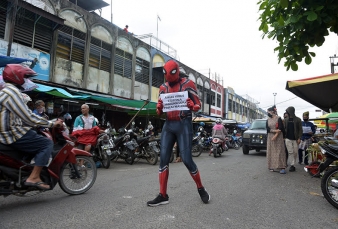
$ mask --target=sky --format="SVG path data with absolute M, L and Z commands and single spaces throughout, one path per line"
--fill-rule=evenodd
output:
M 288 106 L 294 106 L 298 117 L 302 117 L 302 112 L 310 111 L 310 118 L 320 117 L 323 113 L 315 111 L 320 109 L 299 98 L 285 89 L 287 80 L 296 80 L 330 74 L 330 57 L 338 53 L 338 40 L 336 34 L 330 34 L 322 46 L 309 49 L 317 54 L 310 66 L 300 62 L 298 71 L 286 70 L 283 59 L 278 65 L 277 53 L 274 53 L 274 48 L 278 45 L 276 41 L 266 38 L 262 39 L 262 32 L 258 30 L 260 24 L 258 20 L 259 16 L 257 0 L 236 1 L 224 0 L 210 0 L 206 1 L 198 0 L 173 0 L 169 1 L 157 0 L 104 0 L 111 5 L 102 9 L 102 17 L 110 21 L 113 14 L 113 23 L 121 28 L 129 25 L 129 32 L 139 35 L 150 33 L 177 50 L 178 60 L 193 69 L 198 71 L 208 77 L 209 69 L 212 75 L 218 74 L 223 80 L 223 87 L 233 87 L 235 93 L 244 97 L 247 95 L 259 102 L 258 106 L 265 110 L 276 102 L 278 112 L 281 117 Z

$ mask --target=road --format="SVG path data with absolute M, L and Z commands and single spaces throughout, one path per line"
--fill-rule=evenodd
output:
M 0 229 L 15 228 L 110 228 L 118 229 L 141 228 L 204 228 L 208 229 L 233 228 L 338 228 L 338 210 L 329 204 L 322 196 L 320 188 L 320 179 L 311 177 L 303 170 L 301 165 L 296 164 L 296 172 L 283 175 L 276 172 L 271 172 L 267 169 L 265 153 L 261 152 L 250 151 L 250 155 L 243 155 L 241 150 L 228 150 L 221 158 L 214 158 L 204 153 L 199 157 L 194 159 L 200 170 L 203 184 L 211 195 L 211 200 L 209 204 L 202 204 L 195 185 L 183 163 L 170 163 L 170 173 L 168 186 L 169 204 L 156 207 L 147 207 L 146 202 L 158 195 L 158 165 L 152 166 L 142 160 L 130 166 L 121 160 L 112 164 L 110 169 L 99 169 L 96 183 L 87 193 L 77 196 L 70 196 L 66 194 L 57 186 L 54 190 L 26 198 L 11 196 L 6 198 L 0 197 Z

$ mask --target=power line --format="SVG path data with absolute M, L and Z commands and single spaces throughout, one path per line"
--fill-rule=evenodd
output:
M 275 104 L 276 105 L 284 103 L 294 99 L 299 98 L 297 96 L 289 99 Z M 273 105 L 273 104 L 266 107 L 264 107 L 261 109 L 272 107 Z

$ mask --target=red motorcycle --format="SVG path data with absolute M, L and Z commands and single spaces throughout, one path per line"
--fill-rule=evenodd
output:
M 42 131 L 44 135 L 54 141 L 54 149 L 52 153 L 52 159 L 48 166 L 44 167 L 40 175 L 42 181 L 49 185 L 51 191 L 58 182 L 62 190 L 68 194 L 75 195 L 84 193 L 90 189 L 95 182 L 97 174 L 96 167 L 91 155 L 88 152 L 74 148 L 74 139 L 70 138 L 57 128 L 53 128 L 51 133 L 47 130 Z M 26 194 L 30 192 L 44 192 L 36 187 L 26 186 L 24 184 L 26 179 L 30 174 L 33 168 L 34 164 L 31 164 L 29 159 L 25 158 L 22 152 L 16 151 L 4 144 L 0 144 L 0 196 L 16 195 L 17 196 L 27 196 Z

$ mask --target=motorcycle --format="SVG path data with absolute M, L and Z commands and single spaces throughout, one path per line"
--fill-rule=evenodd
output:
M 135 151 L 138 146 L 137 142 L 136 141 L 136 137 L 132 130 L 128 130 L 128 131 L 123 128 L 120 128 L 118 132 L 121 134 L 117 137 L 114 136 L 114 140 L 112 137 L 114 148 L 110 150 L 112 151 L 112 155 L 111 160 L 116 160 L 120 158 L 126 161 L 126 163 L 130 164 L 131 166 L 134 162 L 135 158 Z
M 192 150 L 191 152 L 193 157 L 197 157 L 201 155 L 202 151 L 202 146 L 201 148 L 200 141 L 201 139 L 203 134 L 201 133 L 200 132 L 197 136 L 193 137 L 192 144 Z
M 107 124 L 108 128 L 104 131 L 106 132 L 98 135 L 97 140 L 95 147 L 93 147 L 91 153 L 92 151 L 93 158 L 95 162 L 100 161 L 103 167 L 107 169 L 110 167 L 110 163 L 112 154 L 112 150 L 114 147 L 114 143 L 110 135 L 111 133 L 111 129 L 109 121 Z
M 151 136 L 147 135 L 149 136 L 138 138 L 137 141 L 138 146 L 135 152 L 135 158 L 142 159 L 146 159 L 148 163 L 152 165 L 156 165 L 158 161 L 158 154 L 160 153 L 160 149 L 158 148 L 158 144 L 156 140 L 150 140 Z
M 222 144 L 223 142 L 221 139 L 217 138 L 213 138 L 212 141 L 212 146 L 211 150 L 215 158 L 217 157 L 217 155 L 221 156 L 223 152 Z
M 325 156 L 324 162 L 319 165 L 318 169 L 318 173 L 313 176 L 315 176 L 320 174 L 325 171 L 324 175 L 322 176 L 321 183 L 321 189 L 324 196 L 327 201 L 332 205 L 338 209 L 338 166 L 331 164 L 338 159 L 338 141 L 333 140 L 326 137 L 325 141 L 319 142 L 318 145 L 322 154 Z M 305 171 L 308 169 L 304 167 Z
M 200 146 L 201 146 L 202 150 L 210 150 L 212 141 L 212 137 L 210 136 L 205 132 L 201 134 L 203 135 L 202 136 L 199 142 Z
M 43 130 L 43 134 L 54 142 L 54 149 L 52 154 L 52 158 L 48 165 L 43 168 L 40 175 L 42 181 L 50 186 L 49 190 L 53 190 L 57 183 L 64 192 L 71 195 L 83 194 L 91 188 L 95 182 L 97 174 L 96 166 L 92 158 L 91 154 L 83 150 L 74 148 L 74 140 L 59 131 L 55 131 L 56 127 L 53 128 L 51 133 L 47 130 Z M 48 191 L 46 190 L 42 190 L 34 186 L 26 186 L 25 181 L 32 171 L 34 167 L 22 152 L 17 151 L 6 145 L 0 143 L 0 195 L 6 196 L 10 195 L 23 196 L 30 192 L 34 192 L 32 195 L 38 192 Z

